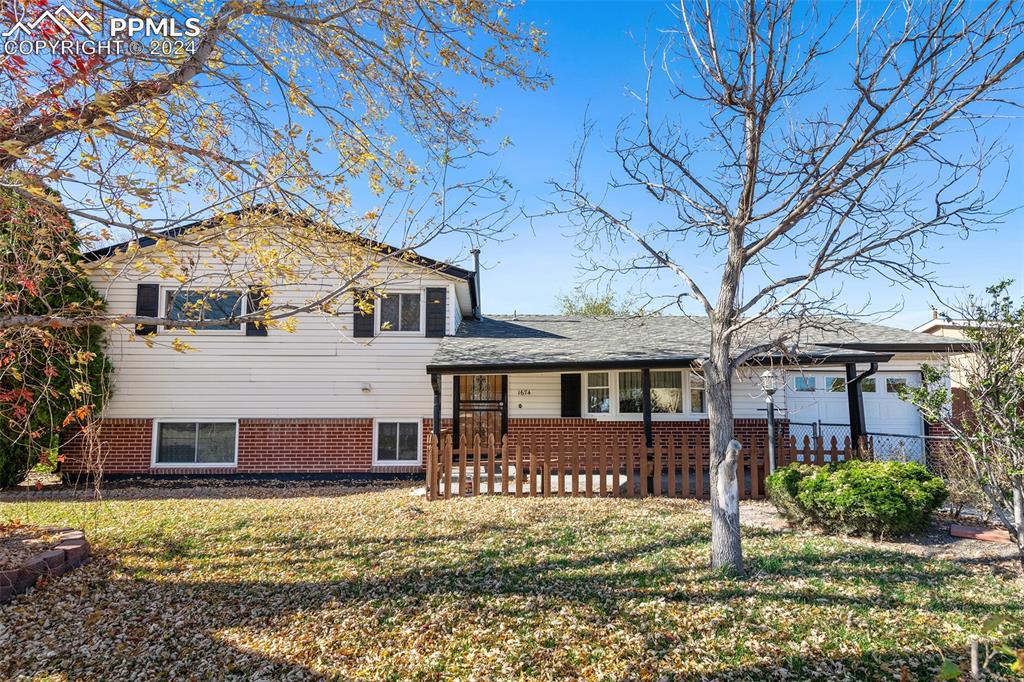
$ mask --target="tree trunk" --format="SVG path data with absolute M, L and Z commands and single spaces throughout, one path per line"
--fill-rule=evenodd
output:
M 1016 540 L 1021 568 L 1024 573 L 1024 490 L 1024 486 L 1019 481 L 1013 491 L 1013 503 L 1014 521 L 1016 533 Z
M 711 550 L 711 567 L 737 575 L 744 575 L 740 533 L 738 500 L 736 495 L 723 495 L 722 491 L 736 482 L 736 461 L 727 461 L 726 453 L 734 435 L 731 377 L 728 342 L 717 339 L 713 330 L 710 358 L 705 367 L 705 375 L 708 404 L 710 447 L 710 478 L 712 525 Z

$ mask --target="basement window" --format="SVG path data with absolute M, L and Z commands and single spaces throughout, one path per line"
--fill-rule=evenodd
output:
M 388 421 L 380 420 L 376 422 L 374 452 L 375 464 L 386 465 L 415 465 L 421 461 L 421 421 Z
M 237 437 L 237 422 L 157 422 L 153 464 L 157 466 L 233 466 L 236 461 Z

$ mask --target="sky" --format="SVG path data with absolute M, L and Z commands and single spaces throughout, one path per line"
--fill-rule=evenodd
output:
M 499 120 L 482 135 L 493 146 L 507 136 L 513 143 L 497 160 L 501 172 L 515 185 L 522 210 L 527 214 L 539 213 L 552 195 L 547 180 L 566 176 L 574 146 L 588 117 L 598 126 L 598 149 L 610 145 L 610 134 L 622 116 L 636 110 L 636 100 L 628 93 L 643 83 L 642 41 L 668 23 L 668 10 L 663 2 L 608 2 L 527 0 L 519 15 L 547 30 L 549 55 L 543 65 L 555 80 L 547 91 L 524 92 L 509 84 L 472 92 L 485 111 L 497 111 Z M 558 295 L 569 294 L 582 279 L 576 235 L 563 220 L 548 218 L 533 221 L 523 217 L 514 221 L 506 241 L 482 244 L 482 297 L 484 313 L 558 313 Z M 953 238 L 929 242 L 929 255 L 944 265 L 938 269 L 949 288 L 942 297 L 954 300 L 1004 278 L 1017 279 L 1016 293 L 1024 295 L 1024 211 L 1017 207 L 1024 204 L 1024 154 L 1016 154 L 997 166 L 985 182 L 986 192 L 1003 191 L 994 205 L 1001 211 L 1013 211 L 996 230 L 974 233 L 968 240 Z M 932 306 L 942 306 L 930 289 L 901 289 L 879 278 L 843 281 L 841 297 L 853 308 L 870 299 L 870 310 L 900 310 L 878 317 L 891 325 L 912 328 L 930 318 Z M 988 133 L 1024 150 L 1024 120 L 999 120 Z M 696 251 L 681 260 L 703 278 L 715 278 L 718 272 L 712 260 Z M 424 249 L 423 254 L 443 259 L 465 251 L 465 244 L 438 242 Z M 599 161 L 587 180 L 594 188 L 607 181 L 608 168 Z M 621 298 L 630 297 L 631 289 L 624 282 L 615 289 Z M 827 65 L 839 76 L 842 62 Z M 659 286 L 667 292 L 674 283 L 662 282 Z M 819 74 L 827 81 L 832 73 Z

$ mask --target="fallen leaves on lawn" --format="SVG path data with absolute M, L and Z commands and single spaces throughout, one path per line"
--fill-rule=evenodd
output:
M 990 613 L 1021 617 L 1021 581 L 995 574 L 980 564 L 937 561 L 831 539 L 758 528 L 746 528 L 745 547 L 751 578 L 725 579 L 707 569 L 709 526 L 702 505 L 691 501 L 479 498 L 432 502 L 410 500 L 408 488 L 356 489 L 334 486 L 243 489 L 237 487 L 205 490 L 111 491 L 104 503 L 46 500 L 5 504 L 4 514 L 36 523 L 82 525 L 84 518 L 96 558 L 75 572 L 0 608 L 0 677 L 33 679 L 50 675 L 81 679 L 423 679 L 659 680 L 664 679 L 933 679 L 945 660 L 963 661 L 966 639 Z

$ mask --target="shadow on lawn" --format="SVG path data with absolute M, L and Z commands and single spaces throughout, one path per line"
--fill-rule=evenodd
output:
M 12 641 L 30 642 L 36 633 L 48 630 L 70 634 L 47 643 L 51 651 L 44 666 L 22 658 L 20 646 L 0 663 L 2 676 L 63 672 L 72 677 L 86 676 L 91 664 L 114 660 L 123 677 L 243 676 L 316 678 L 315 669 L 334 670 L 340 677 L 367 663 L 376 647 L 388 646 L 385 634 L 404 619 L 419 623 L 435 604 L 455 604 L 464 623 L 487 623 L 489 618 L 556 616 L 579 605 L 578 618 L 596 619 L 606 627 L 630 629 L 648 641 L 658 626 L 632 613 L 638 603 L 659 599 L 677 605 L 753 600 L 795 607 L 826 604 L 898 611 L 908 608 L 908 589 L 928 587 L 926 609 L 942 614 L 956 610 L 981 619 L 991 611 L 989 605 L 957 598 L 956 582 L 967 572 L 952 563 L 926 572 L 924 562 L 900 553 L 855 548 L 829 553 L 795 551 L 750 557 L 756 575 L 744 581 L 718 579 L 701 565 L 672 563 L 671 557 L 702 555 L 709 540 L 706 526 L 698 525 L 673 534 L 608 551 L 583 552 L 565 546 L 561 535 L 530 538 L 504 551 L 471 549 L 475 536 L 516 530 L 511 526 L 482 527 L 466 533 L 355 539 L 341 546 L 308 538 L 211 554 L 196 545 L 128 549 L 124 563 L 102 555 L 81 570 L 81 580 L 68 576 L 0 610 L 0 623 L 7 609 L 28 605 L 27 615 L 8 626 Z M 883 652 L 860 659 L 779 660 L 777 666 L 721 671 L 720 679 L 782 679 L 781 669 L 800 671 L 854 670 L 854 679 L 898 679 L 903 655 Z M 274 655 L 261 648 L 234 645 L 231 633 L 268 638 L 298 649 Z M 874 599 L 838 593 L 836 585 L 868 579 L 879 587 Z M 341 646 L 353 616 L 371 637 L 361 641 L 362 649 Z M 375 564 L 384 552 L 409 553 L 409 565 L 382 571 Z M 443 628 L 417 639 L 417 648 L 443 644 L 457 633 Z M 214 579 L 232 566 L 255 570 L 256 580 Z M 200 565 L 211 579 L 197 582 L 182 578 L 182 562 Z M 637 656 L 638 665 L 658 666 L 634 651 L 614 655 Z M 933 660 L 920 650 L 921 665 L 931 670 Z M 495 597 L 503 600 L 501 615 L 492 611 Z M 81 595 L 69 589 L 77 583 L 85 586 Z M 571 668 L 553 675 L 571 678 Z M 830 581 L 832 590 L 813 582 Z

